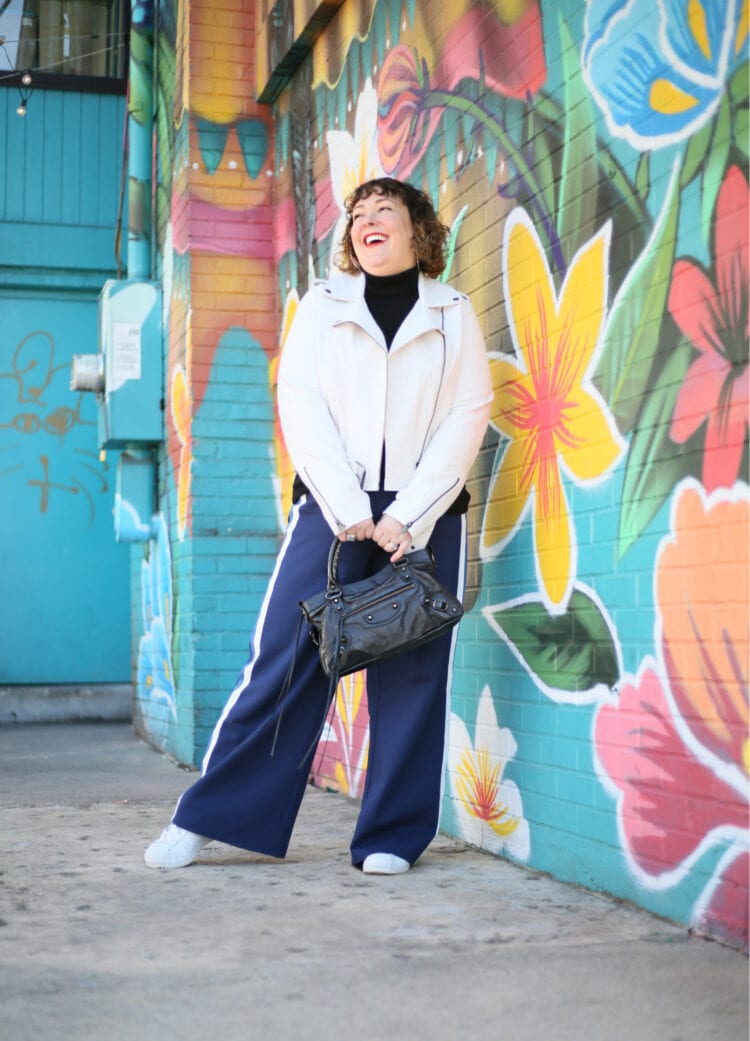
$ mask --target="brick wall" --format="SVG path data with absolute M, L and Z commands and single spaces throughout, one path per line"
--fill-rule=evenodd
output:
M 471 843 L 565 879 L 616 894 L 734 944 L 747 943 L 748 538 L 747 429 L 747 28 L 737 4 L 716 5 L 706 24 L 651 4 L 589 5 L 574 0 L 487 5 L 348 1 L 288 77 L 270 109 L 253 101 L 254 16 L 250 4 L 180 4 L 185 26 L 175 26 L 175 144 L 160 151 L 171 163 L 171 228 L 163 221 L 162 260 L 169 283 L 169 426 L 163 498 L 176 592 L 171 660 L 180 669 L 165 746 L 175 752 L 191 726 L 194 761 L 233 681 L 277 541 L 286 475 L 271 393 L 276 344 L 310 277 L 329 270 L 347 185 L 363 171 L 405 177 L 430 191 L 452 231 L 448 279 L 471 297 L 486 335 L 496 392 L 491 427 L 471 478 L 469 585 L 454 674 L 442 827 Z M 360 795 L 367 758 L 366 688 L 361 677 L 343 683 L 316 768 L 317 783 Z

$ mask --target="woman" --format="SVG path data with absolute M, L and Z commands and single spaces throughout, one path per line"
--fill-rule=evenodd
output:
M 446 231 L 425 194 L 404 182 L 384 177 L 361 185 L 347 200 L 347 223 L 338 260 L 342 273 L 314 285 L 301 302 L 280 362 L 278 402 L 285 440 L 297 474 L 289 523 L 256 627 L 251 655 L 216 727 L 204 759 L 201 778 L 180 798 L 172 822 L 144 854 L 149 867 L 176 868 L 188 865 L 211 838 L 278 858 L 285 855 L 315 752 L 315 737 L 326 709 L 328 681 L 319 664 L 316 648 L 306 636 L 298 642 L 289 688 L 279 705 L 295 643 L 301 601 L 323 588 L 332 534 L 349 544 L 340 555 L 339 578 L 344 584 L 361 578 L 429 542 L 435 552 L 439 579 L 460 596 L 464 582 L 466 493 L 464 483 L 487 428 L 492 391 L 482 332 L 467 298 L 434 279 L 443 271 Z M 371 874 L 393 874 L 408 870 L 432 840 L 438 828 L 454 630 L 430 643 L 372 666 L 367 671 L 370 736 L 369 764 L 360 812 L 351 845 L 352 864 Z M 274 732 L 282 709 L 283 719 L 273 753 Z

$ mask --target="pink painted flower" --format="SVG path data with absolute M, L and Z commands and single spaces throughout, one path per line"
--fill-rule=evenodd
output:
M 315 784 L 320 787 L 333 788 L 354 798 L 361 798 L 364 788 L 369 752 L 369 718 L 367 704 L 365 672 L 358 672 L 341 679 L 313 764 L 312 773 Z
M 407 177 L 425 152 L 443 113 L 443 106 L 428 107 L 424 101 L 430 89 L 425 65 L 419 68 L 414 50 L 404 45 L 397 45 L 390 50 L 385 57 L 378 79 L 378 144 L 380 160 L 386 173 L 391 174 L 397 169 L 401 177 Z
M 748 910 L 748 717 L 748 528 L 750 513 L 746 488 L 731 499 L 723 492 L 709 496 L 691 479 L 679 487 L 674 498 L 671 534 L 665 538 L 656 561 L 655 596 L 657 609 L 656 642 L 661 660 L 646 660 L 638 676 L 623 685 L 618 703 L 601 706 L 593 726 L 596 751 L 606 784 L 617 798 L 620 838 L 631 869 L 645 889 L 670 889 L 687 876 L 698 859 L 713 845 L 726 845 L 726 852 L 692 911 L 693 926 L 724 939 L 747 946 Z
M 668 305 L 675 322 L 699 353 L 689 370 L 676 402 L 670 435 L 675 442 L 682 444 L 706 422 L 706 434 L 702 479 L 706 488 L 730 487 L 738 478 L 748 428 L 749 406 L 748 338 L 750 331 L 750 320 L 748 280 L 750 268 L 748 181 L 738 166 L 730 166 L 718 194 L 713 233 L 714 276 L 706 272 L 696 262 L 682 258 L 674 266 Z

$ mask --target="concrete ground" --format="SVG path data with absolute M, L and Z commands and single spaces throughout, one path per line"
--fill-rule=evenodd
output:
M 736 951 L 687 935 L 684 929 L 603 897 L 580 891 L 440 837 L 409 874 L 393 877 L 366 877 L 349 866 L 348 845 L 358 807 L 346 798 L 310 788 L 285 862 L 213 844 L 192 867 L 174 872 L 147 870 L 141 851 L 168 820 L 175 800 L 192 776 L 136 740 L 128 723 L 8 725 L 0 728 L 0 1033 L 2 1041 L 262 1041 L 310 1038 L 337 1041 L 664 1041 L 745 1041 L 748 1037 L 748 961 Z

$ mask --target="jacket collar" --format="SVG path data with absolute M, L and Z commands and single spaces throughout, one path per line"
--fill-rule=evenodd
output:
M 451 286 L 420 274 L 418 280 L 418 301 L 398 330 L 391 347 L 391 353 L 402 345 L 428 331 L 443 329 L 442 309 L 460 302 L 463 296 Z M 338 317 L 335 324 L 351 322 L 359 326 L 385 348 L 385 343 L 381 330 L 373 318 L 364 300 L 365 282 L 364 274 L 352 275 L 340 273 L 320 283 L 324 296 L 337 301 L 340 305 Z

